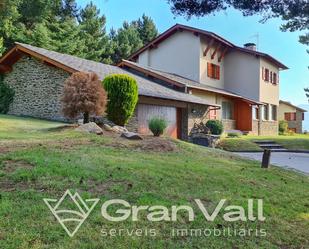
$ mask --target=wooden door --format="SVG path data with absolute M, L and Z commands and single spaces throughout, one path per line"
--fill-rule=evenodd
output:
M 150 120 L 154 117 L 164 118 L 168 123 L 168 127 L 166 129 L 164 134 L 171 137 L 176 138 L 177 138 L 178 134 L 177 115 L 177 107 L 160 106 L 143 104 L 139 104 L 138 107 L 138 132 L 142 134 L 152 134 L 148 127 L 148 124 Z

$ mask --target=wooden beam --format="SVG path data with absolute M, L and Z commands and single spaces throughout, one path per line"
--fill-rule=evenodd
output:
M 142 68 L 127 61 L 122 61 L 122 62 L 117 65 L 117 66 L 122 67 L 126 66 L 130 68 L 135 70 L 144 74 L 166 82 L 172 85 L 174 85 L 178 87 L 184 88 L 185 86 L 185 84 L 183 84 L 171 79 L 164 76 L 156 73 L 152 71 Z
M 217 52 L 221 46 L 220 42 L 215 49 L 211 56 L 211 59 L 215 59 L 214 58 Z
M 218 57 L 218 62 L 222 62 L 221 61 L 224 57 L 228 49 L 226 46 L 225 48 L 222 52 L 219 58 Z
M 12 71 L 12 67 L 7 65 L 0 65 L 0 72 L 3 73 L 7 73 Z
M 214 39 L 211 39 L 208 43 L 208 44 L 204 52 L 204 56 L 207 56 L 207 54 L 214 42 Z

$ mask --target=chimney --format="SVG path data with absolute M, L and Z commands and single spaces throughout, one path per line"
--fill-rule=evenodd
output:
M 256 44 L 254 43 L 246 43 L 245 45 L 244 43 L 244 48 L 251 50 L 256 51 Z

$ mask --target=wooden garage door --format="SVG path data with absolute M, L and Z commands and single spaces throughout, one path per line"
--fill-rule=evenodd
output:
M 168 126 L 166 130 L 165 131 L 165 135 L 171 136 L 172 137 L 177 138 L 178 127 L 177 126 L 177 111 L 176 107 L 158 106 L 154 105 L 140 104 L 138 106 L 138 132 L 142 134 L 151 134 L 151 132 L 148 128 L 148 124 L 151 119 L 151 118 L 156 117 L 164 118 L 168 122 Z

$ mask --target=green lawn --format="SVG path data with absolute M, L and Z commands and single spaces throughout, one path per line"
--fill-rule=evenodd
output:
M 220 140 L 218 147 L 224 150 L 229 151 L 235 152 L 240 151 L 257 151 L 255 152 L 262 151 L 262 150 L 258 145 L 253 142 L 252 141 L 241 138 L 224 138 Z
M 4 116 L 0 116 L 0 249 L 35 248 L 87 248 L 91 249 L 98 248 L 143 248 L 219 248 L 256 249 L 309 248 L 309 181 L 308 176 L 274 167 L 263 171 L 256 162 L 241 159 L 229 153 L 201 147 L 183 142 L 168 140 L 147 139 L 143 141 L 128 142 L 113 135 L 96 136 L 77 133 L 69 129 L 56 128 L 63 124 Z M 130 220 L 123 222 L 107 222 L 101 215 L 101 206 L 105 200 L 114 198 L 126 200 L 132 205 L 164 205 L 169 208 L 173 205 L 182 205 L 189 204 L 197 211 L 193 199 L 201 199 L 207 208 L 213 210 L 221 199 L 227 199 L 229 204 L 247 206 L 247 198 L 264 199 L 264 214 L 267 219 L 263 222 L 225 222 L 221 215 L 213 222 L 206 222 L 200 213 L 196 211 L 196 219 L 190 222 L 184 214 L 175 222 L 148 222 L 145 217 L 145 211 L 141 213 L 141 220 L 134 222 Z M 100 198 L 101 200 L 73 238 L 69 237 L 52 215 L 43 201 L 43 198 L 60 198 L 66 189 L 77 191 L 85 198 Z M 208 237 L 204 236 L 198 237 L 191 236 L 177 237 L 170 237 L 171 228 L 198 229 L 202 228 L 233 229 L 245 228 L 254 229 L 266 229 L 267 237 L 261 237 L 252 235 L 247 237 L 234 236 Z M 101 229 L 156 229 L 158 236 L 102 236 Z M 176 146 L 173 151 L 166 152 L 160 144 Z

